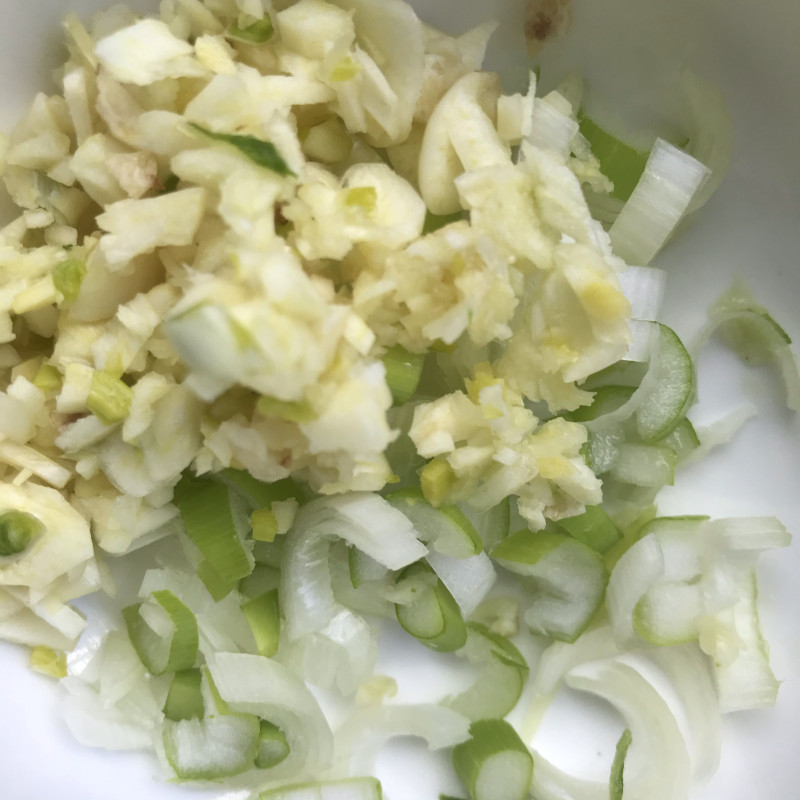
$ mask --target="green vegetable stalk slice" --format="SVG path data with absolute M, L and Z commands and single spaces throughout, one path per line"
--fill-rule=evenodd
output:
M 599 160 L 601 172 L 613 182 L 614 186 L 611 196 L 625 202 L 630 196 L 640 179 L 647 163 L 649 153 L 637 150 L 609 133 L 581 111 L 578 118 L 581 133 L 585 136 L 591 147 L 593 155 Z
M 600 553 L 604 553 L 621 538 L 621 533 L 604 509 L 599 506 L 588 506 L 583 514 L 560 520 L 558 526 L 574 538 Z
M 87 269 L 84 262 L 75 258 L 69 258 L 59 263 L 54 269 L 52 277 L 54 286 L 63 296 L 64 302 L 71 303 L 78 297 L 81 285 L 87 273 Z
M 122 612 L 131 641 L 144 666 L 154 675 L 193 668 L 197 656 L 199 638 L 197 623 L 193 613 L 175 594 L 167 590 L 153 591 L 148 600 L 124 608 Z
M 632 742 L 632 734 L 630 729 L 625 729 L 618 742 L 616 748 L 615 757 L 612 765 L 609 782 L 609 800 L 623 800 L 624 774 L 624 769 L 627 752 Z
M 242 27 L 235 23 L 230 26 L 227 33 L 233 38 L 252 43 L 258 44 L 266 42 L 272 37 L 274 30 L 270 17 L 266 14 L 263 19 L 257 21 L 249 25 Z
M 261 720 L 258 744 L 258 749 L 255 761 L 256 767 L 260 769 L 268 769 L 282 763 L 289 755 L 290 747 L 284 732 L 274 724 L 265 720 Z
M 185 474 L 175 489 L 175 502 L 180 511 L 188 536 L 203 554 L 220 579 L 233 584 L 253 571 L 254 559 L 239 533 L 229 488 L 217 481 L 200 479 Z
M 651 368 L 656 370 L 655 378 L 650 385 L 650 390 L 643 399 L 636 412 L 637 431 L 644 441 L 653 442 L 662 439 L 678 426 L 692 401 L 695 387 L 695 374 L 691 357 L 675 332 L 663 324 L 659 324 L 659 343 L 656 362 Z
M 125 419 L 128 415 L 133 398 L 133 390 L 119 378 L 103 370 L 96 370 L 93 375 L 87 403 L 89 410 L 106 425 L 112 425 Z
M 271 657 L 277 653 L 280 633 L 280 613 L 278 589 L 272 589 L 244 603 L 241 607 L 252 632 L 259 655 Z
M 492 555 L 502 566 L 522 576 L 533 579 L 535 593 L 524 619 L 533 632 L 566 641 L 574 641 L 586 627 L 603 601 L 608 575 L 603 559 L 596 551 L 570 536 L 547 530 L 534 532 L 524 529 L 511 535 L 492 550 Z
M 453 764 L 459 778 L 465 786 L 473 800 L 524 800 L 528 795 L 534 767 L 533 757 L 512 726 L 503 719 L 487 719 L 472 723 L 470 729 L 471 739 L 453 748 Z
M 467 642 L 459 653 L 472 663 L 479 664 L 482 669 L 474 684 L 459 694 L 445 699 L 442 704 L 462 714 L 473 721 L 490 718 L 502 718 L 512 710 L 520 698 L 530 669 L 523 656 L 509 639 L 491 632 L 482 624 L 472 622 L 467 624 L 468 634 Z
M 44 531 L 44 527 L 40 521 L 30 514 L 16 510 L 3 513 L 0 517 L 0 556 L 10 556 L 19 554 L 27 550 L 34 540 Z
M 178 721 L 192 719 L 202 719 L 205 713 L 205 709 L 202 690 L 202 673 L 200 669 L 193 668 L 175 672 L 165 703 L 163 710 L 166 718 L 173 721 Z
M 382 358 L 386 373 L 386 381 L 392 394 L 395 405 L 401 405 L 407 402 L 416 392 L 420 379 L 426 355 L 410 352 L 398 345 L 390 348 Z
M 426 646 L 438 652 L 452 652 L 460 649 L 467 642 L 467 630 L 458 605 L 450 593 L 428 564 L 423 562 L 417 562 L 402 572 L 397 580 L 400 585 L 406 582 L 414 585 L 415 599 L 406 604 L 396 604 L 395 609 L 398 621 L 404 629 Z
M 419 489 L 409 488 L 390 494 L 386 498 L 391 505 L 403 513 L 411 522 L 419 533 L 420 539 L 441 554 L 459 558 L 466 558 L 481 552 L 483 545 L 481 538 L 471 521 L 456 505 L 443 505 L 436 508 L 426 501 Z

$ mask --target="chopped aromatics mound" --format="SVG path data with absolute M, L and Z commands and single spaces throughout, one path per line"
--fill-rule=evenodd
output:
M 418 735 L 434 750 L 451 751 L 455 770 L 472 800 L 605 795 L 640 800 L 684 798 L 689 778 L 713 766 L 718 711 L 771 705 L 778 693 L 758 619 L 755 567 L 760 552 L 789 544 L 789 533 L 772 518 L 658 517 L 654 498 L 683 462 L 706 446 L 685 415 L 696 393 L 693 361 L 676 333 L 656 321 L 665 277 L 648 263 L 719 177 L 688 153 L 659 138 L 650 156 L 618 142 L 583 114 L 575 85 L 538 97 L 535 73 L 525 94 L 505 94 L 498 75 L 481 70 L 492 22 L 454 38 L 423 23 L 403 0 L 163 0 L 158 17 L 140 18 L 120 4 L 84 23 L 72 14 L 64 22 L 68 54 L 54 95 L 38 94 L 2 153 L 3 179 L 20 215 L 0 231 L 0 638 L 32 646 L 31 668 L 64 681 L 68 724 L 79 741 L 96 747 L 155 750 L 169 779 L 223 781 L 265 800 L 381 800 L 374 760 L 388 738 Z M 531 749 L 529 733 L 505 720 L 529 685 L 537 721 L 563 682 L 606 698 L 626 719 L 607 788 L 566 774 Z M 419 706 L 396 703 L 397 676 L 376 674 L 378 624 L 476 667 L 474 681 L 458 693 Z M 795 409 L 798 380 L 786 333 L 765 310 L 739 290 L 722 299 L 711 322 L 748 358 L 778 358 Z M 116 557 L 147 546 L 150 558 L 136 597 L 123 598 L 122 624 L 69 658 L 88 622 L 69 602 L 114 583 L 99 551 Z M 569 28 L 571 3 L 536 0 L 521 21 L 532 51 Z M 646 669 L 624 651 L 641 646 L 671 680 L 704 751 L 695 754 Z M 332 690 L 357 704 L 332 724 L 311 687 Z M 553 641 L 533 674 L 525 653 L 532 637 Z M 608 230 L 592 215 L 587 199 L 604 206 Z M 663 743 L 663 771 L 644 768 Z

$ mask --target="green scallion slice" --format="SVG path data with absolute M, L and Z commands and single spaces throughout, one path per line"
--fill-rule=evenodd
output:
M 561 519 L 557 525 L 574 538 L 600 553 L 604 553 L 621 538 L 621 533 L 604 509 L 599 506 L 587 506 L 583 514 L 573 517 Z
M 74 258 L 69 258 L 59 263 L 54 269 L 52 275 L 54 287 L 59 291 L 63 297 L 65 302 L 70 303 L 76 299 L 79 293 L 81 285 L 86 274 L 87 270 L 85 263 L 81 260 Z
M 24 552 L 31 544 L 44 530 L 43 524 L 35 517 L 27 513 L 15 510 L 3 513 L 0 517 L 0 556 L 11 556 Z
M 128 415 L 133 398 L 133 390 L 118 377 L 102 370 L 96 370 L 93 375 L 87 402 L 89 410 L 106 425 L 114 424 L 125 419 Z
M 471 738 L 453 748 L 453 762 L 456 773 L 474 800 L 525 800 L 528 796 L 533 773 L 533 757 L 512 726 L 503 719 L 488 719 L 472 723 L 470 730 Z
M 257 652 L 262 656 L 271 657 L 277 653 L 280 634 L 280 610 L 278 589 L 272 589 L 242 604 L 241 608 L 247 620 L 255 640 Z
M 632 742 L 632 734 L 630 729 L 625 729 L 616 746 L 615 757 L 611 769 L 609 784 L 609 800 L 623 800 L 623 782 L 625 761 L 628 749 Z
M 392 394 L 393 400 L 396 405 L 401 405 L 407 402 L 415 393 L 419 384 L 426 355 L 413 353 L 398 345 L 390 348 L 382 358 L 386 373 L 386 381 Z
M 153 591 L 148 600 L 124 608 L 122 612 L 132 644 L 144 666 L 154 675 L 190 669 L 194 666 L 198 651 L 199 638 L 197 622 L 193 613 L 175 594 L 168 590 Z
M 281 729 L 272 723 L 262 719 L 260 723 L 260 729 L 258 743 L 258 748 L 255 760 L 255 766 L 260 769 L 268 769 L 278 765 L 286 759 L 290 752 L 290 747 L 285 734 Z
M 175 672 L 165 703 L 163 710 L 166 718 L 173 721 L 178 721 L 192 719 L 202 719 L 205 713 L 205 709 L 202 690 L 202 670 L 193 668 Z
M 427 647 L 438 652 L 453 652 L 459 650 L 467 641 L 467 629 L 458 605 L 448 590 L 429 565 L 425 562 L 416 562 L 401 573 L 397 582 L 407 581 L 416 583 L 416 597 L 412 602 L 405 604 L 396 604 L 395 608 L 397 620 L 403 628 Z
M 235 23 L 229 27 L 228 32 L 230 37 L 251 43 L 259 44 L 267 41 L 274 35 L 274 28 L 270 17 L 266 13 L 263 18 L 249 25 L 242 27 Z
M 251 573 L 255 562 L 238 531 L 229 488 L 217 481 L 198 478 L 185 474 L 175 489 L 175 502 L 179 509 L 188 535 L 220 578 L 227 583 L 234 583 Z

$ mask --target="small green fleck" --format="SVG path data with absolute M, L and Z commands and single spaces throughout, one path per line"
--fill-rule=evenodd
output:
M 48 397 L 55 395 L 60 391 L 63 382 L 60 371 L 54 366 L 45 363 L 39 368 L 33 381 L 34 385 Z
M 266 15 L 261 19 L 249 25 L 242 27 L 235 23 L 230 26 L 227 33 L 233 38 L 257 44 L 263 43 L 269 40 L 274 34 L 274 29 L 270 16 Z
M 57 651 L 45 646 L 36 646 L 32 649 L 29 664 L 30 668 L 35 671 L 53 678 L 60 679 L 67 676 L 67 669 L 66 654 L 61 651 Z
M 447 215 L 435 215 L 428 211 L 426 214 L 422 233 L 425 235 L 436 231 L 450 224 L 466 219 L 466 213 L 462 211 Z
M 52 275 L 54 287 L 61 293 L 65 302 L 70 303 L 76 299 L 79 293 L 82 282 L 86 274 L 87 270 L 85 263 L 81 260 L 74 258 L 68 258 L 57 265 L 54 270 Z
M 258 412 L 264 416 L 282 419 L 298 423 L 309 422 L 315 419 L 317 415 L 309 401 L 285 401 L 265 395 L 260 397 L 256 407 Z
M 420 485 L 424 497 L 432 506 L 437 507 L 443 503 L 449 492 L 457 481 L 457 477 L 447 461 L 441 458 L 436 458 L 427 463 L 420 474 Z
M 273 511 L 269 508 L 262 508 L 253 511 L 250 518 L 252 527 L 252 536 L 254 540 L 265 542 L 273 542 L 278 532 L 278 521 Z
M 106 425 L 110 425 L 121 421 L 128 415 L 133 398 L 133 390 L 119 378 L 104 370 L 96 370 L 93 376 L 87 404 L 90 411 Z
M 210 139 L 228 144 L 236 148 L 244 155 L 257 165 L 270 170 L 284 176 L 294 176 L 295 174 L 288 166 L 274 145 L 270 142 L 248 135 L 218 133 L 206 129 L 194 123 L 188 123 L 192 128 Z
M 350 56 L 345 56 L 334 68 L 329 79 L 333 82 L 345 82 L 351 80 L 359 75 L 361 71 L 361 65 L 353 60 Z
M 348 190 L 345 196 L 345 204 L 349 206 L 361 207 L 366 213 L 370 214 L 374 213 L 377 203 L 377 190 L 372 186 L 365 186 L 361 187 L 355 187 Z

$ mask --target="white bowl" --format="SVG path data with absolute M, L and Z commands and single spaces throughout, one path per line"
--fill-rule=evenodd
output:
M 575 0 L 573 33 L 564 41 L 547 46 L 543 58 L 543 82 L 552 82 L 572 66 L 588 77 L 594 99 L 635 124 L 646 106 L 658 109 L 659 98 L 685 64 L 719 86 L 733 117 L 735 140 L 732 168 L 723 185 L 697 218 L 659 257 L 656 263 L 669 272 L 665 320 L 688 338 L 701 326 L 706 309 L 735 277 L 741 277 L 794 338 L 800 340 L 800 262 L 800 158 L 796 150 L 800 135 L 800 4 L 795 0 L 739 0 Z M 721 349 L 710 349 L 700 360 L 700 404 L 695 415 L 707 419 L 750 399 L 762 412 L 730 444 L 679 475 L 676 486 L 662 495 L 662 512 L 779 516 L 790 530 L 800 531 L 800 424 L 785 408 L 780 382 L 772 369 L 747 370 Z M 81 748 L 71 738 L 57 712 L 60 694 L 57 685 L 28 671 L 24 649 L 0 643 L 3 687 L 0 691 L 0 795 L 6 800 L 33 800 L 56 795 L 63 800 L 166 800 L 227 796 L 221 787 L 204 791 L 156 782 L 157 766 L 151 756 L 99 752 Z M 725 719 L 721 769 L 706 786 L 695 788 L 691 800 L 781 799 L 795 797 L 800 780 L 800 612 L 800 544 L 765 556 L 760 569 L 763 627 L 772 646 L 773 671 L 784 681 L 775 710 L 734 714 Z M 69 9 L 84 15 L 105 5 L 104 0 L 0 0 L 3 24 L 0 34 L 0 121 L 7 130 L 38 89 L 49 89 L 48 73 L 60 60 L 58 20 Z M 456 33 L 493 15 L 502 21 L 487 61 L 511 84 L 522 84 L 527 68 L 521 30 L 524 0 L 417 0 L 415 4 L 425 20 Z M 380 762 L 392 800 L 436 797 L 432 782 L 440 772 L 436 760 L 405 748 L 421 759 L 408 769 L 398 754 Z M 592 752 L 593 742 L 580 741 L 585 723 L 569 716 L 553 724 L 552 754 L 566 766 L 577 752 Z M 129 4 L 142 11 L 154 9 L 156 2 L 137 0 Z

